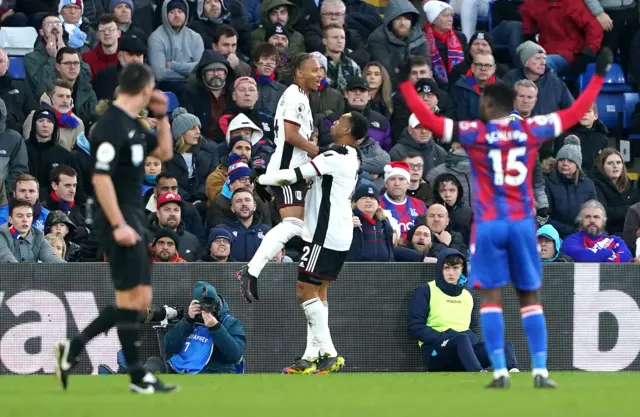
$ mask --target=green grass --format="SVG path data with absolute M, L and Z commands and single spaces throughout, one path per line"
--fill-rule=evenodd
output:
M 553 377 L 561 385 L 559 390 L 534 390 L 529 373 L 513 374 L 512 387 L 507 391 L 489 391 L 482 387 L 491 377 L 490 373 L 468 374 L 347 374 L 295 376 L 283 375 L 165 376 L 164 380 L 181 385 L 181 392 L 169 395 L 141 396 L 128 393 L 126 376 L 71 376 L 68 392 L 62 392 L 53 376 L 0 376 L 0 417 L 56 416 L 127 417 L 177 417 L 192 416 L 215 417 L 276 417 L 289 416 L 312 417 L 360 416 L 463 417 L 509 417 L 637 416 L 637 388 L 640 384 L 640 373 L 554 373 Z

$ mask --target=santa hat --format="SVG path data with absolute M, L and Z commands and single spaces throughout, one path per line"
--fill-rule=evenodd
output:
M 431 0 L 423 5 L 423 10 L 427 19 L 431 25 L 445 9 L 449 9 L 453 12 L 452 6 L 445 2 L 441 1 Z
M 397 175 L 401 176 L 407 180 L 407 182 L 410 182 L 410 175 L 409 166 L 407 162 L 401 161 L 391 162 L 385 166 L 384 171 L 384 179 L 385 183 L 390 178 Z
M 59 2 L 58 13 L 60 13 L 63 7 L 67 6 L 74 5 L 81 8 L 84 13 L 83 1 L 81 0 L 60 0 Z

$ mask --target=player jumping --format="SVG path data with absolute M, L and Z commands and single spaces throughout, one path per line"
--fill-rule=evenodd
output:
M 321 152 L 318 146 L 309 141 L 314 130 L 313 117 L 309 102 L 308 92 L 317 90 L 322 79 L 320 63 L 308 53 L 293 54 L 287 62 L 286 72 L 291 73 L 293 77 L 293 84 L 287 88 L 279 100 L 275 116 L 275 139 L 276 149 L 267 167 L 267 174 L 280 170 L 296 168 L 306 163 L 310 157 L 314 157 Z M 304 200 L 307 188 L 305 182 L 299 182 L 291 185 L 275 186 L 271 188 L 282 222 L 268 232 L 250 262 L 236 274 L 241 283 L 242 292 L 248 302 L 259 299 L 257 291 L 257 278 L 266 264 L 280 251 L 288 241 L 302 233 L 304 209 Z
M 301 237 L 305 242 L 298 270 L 297 299 L 304 311 L 308 324 L 307 346 L 304 355 L 291 366 L 283 369 L 283 373 L 294 374 L 327 373 L 339 370 L 344 364 L 344 359 L 338 355 L 331 338 L 328 323 L 327 292 L 329 284 L 337 278 L 347 257 L 352 239 L 352 233 L 344 233 L 352 227 L 351 197 L 357 181 L 358 161 L 356 148 L 356 141 L 366 136 L 369 123 L 361 113 L 351 112 L 343 115 L 331 128 L 331 133 L 338 147 L 321 154 L 309 162 L 297 168 L 269 172 L 257 178 L 258 183 L 264 185 L 281 185 L 304 183 L 304 179 L 316 177 L 307 197 L 304 212 L 305 219 Z
M 489 84 L 484 90 L 480 98 L 481 121 L 455 121 L 434 115 L 419 97 L 407 76 L 408 71 L 402 71 L 403 81 L 399 87 L 410 109 L 418 118 L 420 123 L 446 142 L 456 139 L 465 148 L 471 161 L 474 192 L 474 224 L 471 247 L 471 266 L 469 283 L 481 293 L 481 314 L 484 339 L 494 371 L 494 378 L 487 388 L 509 388 L 509 375 L 506 367 L 504 349 L 504 324 L 501 303 L 503 287 L 511 282 L 519 295 L 522 321 L 531 356 L 535 388 L 556 388 L 556 383 L 549 378 L 546 365 L 547 353 L 547 330 L 539 293 L 541 282 L 541 264 L 537 246 L 532 176 L 540 145 L 545 141 L 553 138 L 575 125 L 596 99 L 613 58 L 612 51 L 604 47 L 596 61 L 596 72 L 586 88 L 571 107 L 552 114 L 520 120 L 510 120 L 509 115 L 513 105 L 514 93 L 511 87 L 501 83 Z
M 116 326 L 131 379 L 130 390 L 135 393 L 146 394 L 177 391 L 177 386 L 164 384 L 142 366 L 139 357 L 140 344 L 139 323 L 141 314 L 147 314 L 152 299 L 151 276 L 151 263 L 144 237 L 146 220 L 141 189 L 144 177 L 144 158 L 149 154 L 166 161 L 173 156 L 173 141 L 167 114 L 167 99 L 161 91 L 155 90 L 155 79 L 150 67 L 139 64 L 130 64 L 123 69 L 119 77 L 119 93 L 113 104 L 101 117 L 92 133 L 91 150 L 93 169 L 92 181 L 100 208 L 95 220 L 95 225 L 100 244 L 108 255 L 112 278 L 115 288 L 115 304 L 102 310 L 97 318 L 72 340 L 56 344 L 57 376 L 63 387 L 67 388 L 69 371 L 76 363 L 86 344 L 98 335 Z M 147 107 L 158 121 L 156 136 L 138 122 L 138 114 Z

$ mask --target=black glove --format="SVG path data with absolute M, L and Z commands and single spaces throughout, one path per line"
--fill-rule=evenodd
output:
M 606 75 L 610 68 L 613 61 L 614 56 L 612 50 L 607 47 L 603 47 L 600 52 L 597 58 L 596 62 L 596 66 L 595 73 L 603 77 Z
M 328 151 L 333 151 L 339 154 L 344 155 L 348 154 L 348 150 L 345 146 L 331 145 L 332 146 L 320 147 L 319 148 L 319 154 L 324 153 Z
M 241 292 L 247 301 L 247 302 L 252 303 L 254 300 L 259 301 L 259 297 L 257 291 L 257 278 L 252 276 L 248 273 L 248 269 L 249 268 L 245 267 L 237 273 L 237 277 L 241 284 Z
M 399 64 L 396 68 L 397 73 L 397 77 L 398 83 L 401 83 L 405 81 L 409 80 L 411 71 L 411 66 L 408 59 L 405 59 L 404 61 Z

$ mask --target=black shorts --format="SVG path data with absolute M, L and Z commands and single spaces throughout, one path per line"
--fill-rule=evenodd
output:
M 312 243 L 306 242 L 302 250 L 302 255 L 298 270 L 299 275 L 298 280 L 304 282 L 319 285 L 324 281 L 335 281 L 337 278 L 348 255 L 348 251 L 335 251 Z
M 305 202 L 305 196 L 308 188 L 306 182 L 300 182 L 289 185 L 280 187 L 276 186 L 271 186 L 271 192 L 273 195 L 277 210 L 278 209 L 291 206 L 304 206 Z

